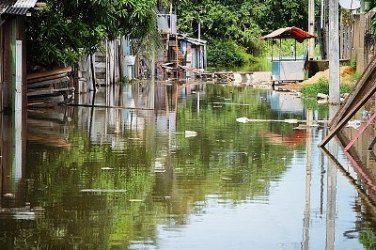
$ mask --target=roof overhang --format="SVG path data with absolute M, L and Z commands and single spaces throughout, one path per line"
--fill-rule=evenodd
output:
M 6 12 L 9 7 L 13 6 L 13 4 L 17 1 L 15 0 L 2 0 L 4 1 L 0 1 L 0 15 Z
M 306 39 L 314 38 L 315 36 L 301 29 L 294 26 L 290 27 L 280 28 L 274 31 L 267 35 L 262 37 L 262 39 L 266 40 L 271 39 L 287 39 L 289 38 L 294 39 L 299 42 L 301 43 Z
M 34 8 L 38 0 L 19 0 L 15 1 L 12 1 L 15 3 L 10 6 L 4 11 L 4 14 L 15 15 L 26 15 L 28 11 L 32 8 Z
M 206 40 L 194 38 L 188 37 L 184 34 L 178 34 L 178 39 L 180 40 L 184 40 L 192 44 L 199 46 L 204 46 L 208 43 L 207 42 Z

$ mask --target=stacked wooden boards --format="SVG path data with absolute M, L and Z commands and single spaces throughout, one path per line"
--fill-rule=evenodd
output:
M 53 70 L 41 72 L 30 74 L 27 77 L 27 89 L 28 107 L 40 107 L 53 106 L 59 104 L 68 102 L 72 97 L 74 90 L 72 83 L 71 76 L 72 68 L 70 67 Z

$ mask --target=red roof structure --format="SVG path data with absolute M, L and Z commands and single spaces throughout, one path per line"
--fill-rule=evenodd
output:
M 267 35 L 262 37 L 262 39 L 266 40 L 269 39 L 275 39 L 288 38 L 292 38 L 301 43 L 306 39 L 312 38 L 316 37 L 314 35 L 307 32 L 297 27 L 294 26 L 290 27 L 280 28 L 274 31 Z

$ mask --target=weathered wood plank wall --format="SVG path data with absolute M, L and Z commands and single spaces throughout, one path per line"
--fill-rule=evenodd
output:
M 94 55 L 93 58 L 94 70 L 94 74 L 92 73 L 90 56 L 84 56 L 78 64 L 77 66 L 78 68 L 75 78 L 78 79 L 75 87 L 76 89 L 76 93 L 84 93 L 89 91 L 93 91 L 93 74 L 95 77 L 94 81 L 97 87 L 103 86 L 107 86 L 115 83 L 121 80 L 121 72 L 123 71 L 122 66 L 125 64 L 121 62 L 120 58 L 123 53 L 120 45 L 120 41 L 121 40 L 117 39 L 113 41 L 104 41 L 102 45 Z
M 365 70 L 367 66 L 371 61 L 374 55 L 374 51 L 373 47 L 374 43 L 373 39 L 371 35 L 371 20 L 375 13 L 375 9 L 374 9 L 365 14 L 354 14 L 353 17 L 353 38 L 352 36 L 353 43 L 351 57 L 356 63 L 357 72 L 361 73 Z

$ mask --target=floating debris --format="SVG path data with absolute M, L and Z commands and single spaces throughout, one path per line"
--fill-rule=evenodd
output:
M 155 162 L 154 169 L 154 173 L 165 173 L 166 171 L 166 170 L 163 163 L 163 159 L 161 158 L 157 158 Z
M 250 119 L 246 117 L 241 117 L 236 119 L 236 121 L 240 123 L 257 122 L 283 122 L 287 123 L 294 124 L 301 122 L 302 122 L 297 119 L 293 119 L 277 120 L 260 119 Z
M 306 124 L 299 124 L 298 127 L 292 128 L 295 130 L 304 130 L 312 128 L 319 127 L 320 125 L 316 123 L 314 123 L 310 125 Z
M 297 119 L 285 119 L 284 122 L 291 124 L 295 124 L 299 122 Z
M 162 166 L 157 166 L 157 163 L 156 166 L 154 168 L 154 173 L 165 173 L 166 172 L 166 168 L 165 170 L 164 166 L 160 165 Z
M 362 119 L 364 120 L 368 120 L 369 119 L 371 115 L 369 111 L 365 110 L 362 112 Z
M 81 190 L 80 191 L 80 192 L 87 193 L 124 193 L 128 191 L 124 189 L 83 189 Z
M 113 168 L 108 167 L 105 167 L 101 168 L 101 170 L 112 170 Z
M 193 131 L 185 131 L 185 138 L 197 137 L 195 136 L 197 136 L 197 132 Z
M 246 117 L 239 117 L 241 118 L 237 118 L 236 121 L 240 123 L 246 123 L 251 122 L 249 121 L 251 120 Z
M 317 99 L 321 100 L 319 99 L 324 100 L 328 100 L 329 98 L 330 97 L 326 94 L 322 93 L 318 93 L 317 95 Z
M 164 169 L 156 169 L 155 168 L 154 173 L 164 173 L 167 171 Z
M 351 120 L 353 121 L 349 121 L 346 127 L 348 128 L 351 127 L 355 129 L 358 129 L 361 125 L 361 121 L 359 120 Z

